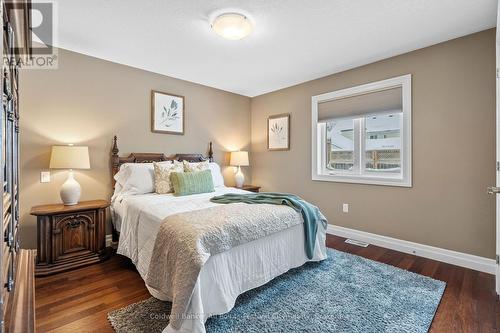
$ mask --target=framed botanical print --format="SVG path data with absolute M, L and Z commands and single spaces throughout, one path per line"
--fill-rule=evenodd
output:
M 157 91 L 152 91 L 151 96 L 151 132 L 184 135 L 184 130 L 185 113 L 184 104 L 184 98 L 185 97 Z
M 286 150 L 290 150 L 290 114 L 281 114 L 277 115 L 269 116 L 267 125 L 268 136 L 267 134 L 268 142 L 268 150 L 275 151 Z

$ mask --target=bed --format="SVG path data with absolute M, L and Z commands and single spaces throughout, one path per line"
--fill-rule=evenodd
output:
M 302 225 L 295 225 L 286 229 L 234 247 L 227 251 L 210 256 L 202 268 L 197 278 L 186 313 L 181 326 L 175 329 L 170 325 L 165 328 L 164 332 L 205 332 L 204 324 L 207 318 L 213 315 L 227 313 L 232 309 L 238 296 L 244 292 L 262 285 L 292 268 L 301 266 L 308 261 L 319 261 L 327 258 L 325 245 L 326 231 L 319 227 L 316 236 L 313 258 L 308 259 L 303 246 L 296 246 L 304 243 L 304 229 Z M 180 213 L 205 209 L 219 205 L 209 201 L 213 196 L 228 193 L 246 193 L 242 190 L 220 185 L 215 187 L 215 192 L 178 197 L 171 194 L 158 195 L 153 193 L 135 194 L 122 194 L 115 192 L 111 206 L 114 233 L 119 240 L 117 252 L 131 259 L 142 278 L 146 281 L 155 243 L 160 226 L 166 217 Z M 140 154 L 134 153 L 125 158 L 119 157 L 115 136 L 112 159 L 113 174 L 116 174 L 123 163 L 149 163 L 153 161 L 184 160 L 195 163 L 207 159 L 212 161 L 213 156 L 211 148 L 207 158 L 200 154 L 178 154 L 168 158 L 163 154 Z M 145 284 L 152 296 L 162 300 L 170 300 L 169 294 Z

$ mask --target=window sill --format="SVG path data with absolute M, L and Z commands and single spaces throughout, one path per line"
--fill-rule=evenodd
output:
M 313 175 L 312 178 L 313 181 L 324 181 L 331 182 L 350 183 L 357 184 L 378 185 L 385 186 L 406 187 L 411 188 L 412 184 L 411 179 L 404 179 L 397 177 L 391 177 L 369 176 L 365 175 L 361 176 L 355 175 Z

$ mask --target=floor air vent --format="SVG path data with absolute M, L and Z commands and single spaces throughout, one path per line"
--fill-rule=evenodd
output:
M 347 239 L 346 238 L 345 243 L 351 244 L 362 247 L 366 247 L 370 244 L 368 243 L 367 243 L 360 241 L 351 239 Z

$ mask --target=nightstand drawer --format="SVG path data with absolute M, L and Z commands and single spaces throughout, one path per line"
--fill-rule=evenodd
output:
M 83 212 L 59 215 L 55 215 L 52 222 L 52 227 L 53 247 L 54 251 L 53 260 L 57 261 L 60 257 L 77 252 L 84 254 L 94 252 L 96 249 L 95 229 L 96 211 L 83 211 Z

